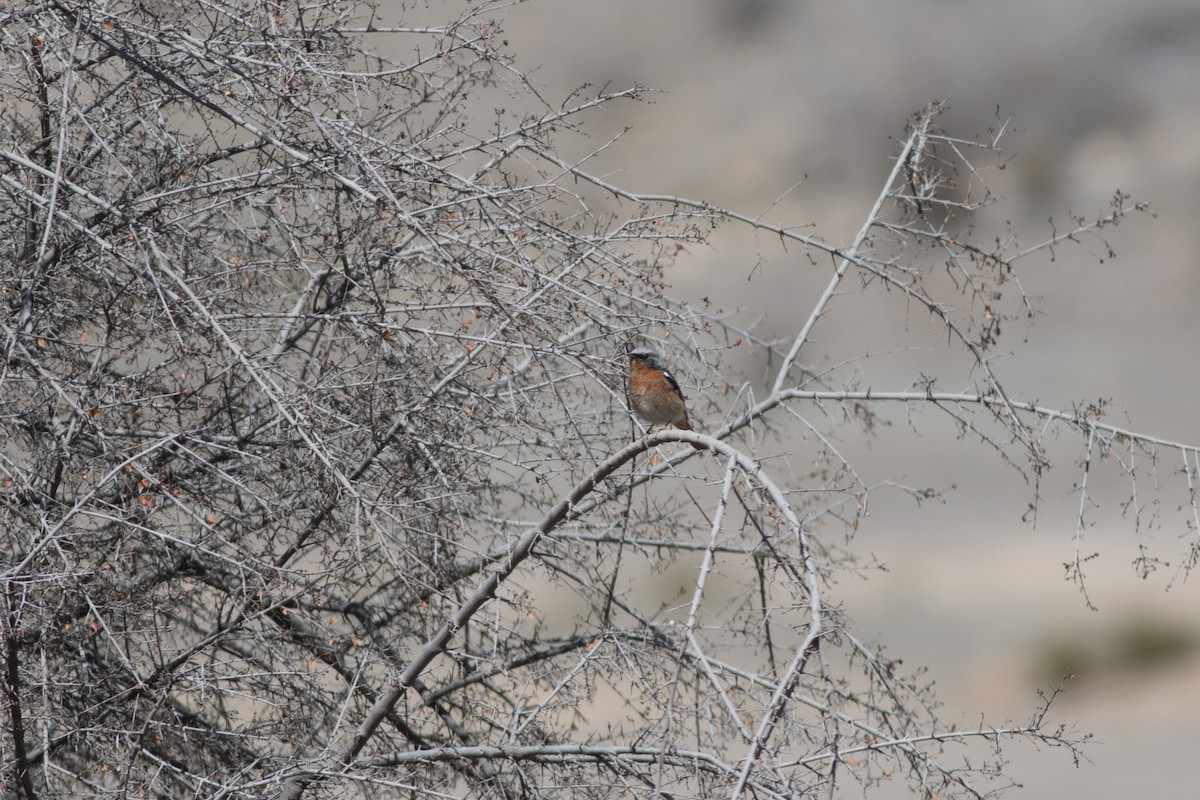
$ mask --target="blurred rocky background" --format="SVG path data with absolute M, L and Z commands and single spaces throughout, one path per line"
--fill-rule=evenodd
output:
M 1200 5 L 1193 0 L 1032 2 L 705 0 L 547 0 L 514 5 L 503 18 L 512 53 L 553 105 L 584 83 L 651 86 L 646 103 L 616 105 L 593 115 L 576 155 L 603 148 L 589 166 L 630 190 L 686 196 L 799 227 L 832 243 L 852 239 L 885 178 L 906 118 L 936 98 L 950 102 L 941 127 L 966 138 L 1006 125 L 1006 170 L 989 174 L 1001 202 L 982 217 L 980 227 L 1011 225 L 1023 244 L 1036 244 L 1075 215 L 1094 218 L 1120 189 L 1154 209 L 1104 233 L 1115 260 L 1098 240 L 1021 262 L 1017 277 L 1042 314 L 1002 340 L 996 367 L 1014 395 L 1058 408 L 1111 398 L 1111 422 L 1170 440 L 1200 443 L 1196 412 L 1200 226 L 1195 186 L 1200 177 Z M 1096 737 L 1078 768 L 1067 754 L 1009 745 L 1014 797 L 1188 797 L 1195 793 L 1191 757 L 1200 735 L 1200 579 L 1177 560 L 1189 543 L 1187 494 L 1160 497 L 1159 527 L 1131 520 L 1129 482 L 1097 476 L 1084 539 L 1091 610 L 1062 567 L 1073 557 L 1083 441 L 1064 441 L 1043 484 L 1036 524 L 1022 517 L 1035 490 L 976 443 L 892 431 L 886 442 L 840 441 L 857 463 L 873 460 L 884 473 L 956 487 L 937 503 L 880 502 L 851 548 L 887 568 L 843 581 L 839 598 L 864 636 L 882 638 L 907 666 L 927 664 L 951 723 L 1022 721 L 1068 669 L 1074 674 L 1052 717 Z M 731 229 L 683 257 L 669 277 L 677 297 L 718 297 L 723 307 L 750 309 L 765 334 L 793 334 L 829 269 Z M 1135 568 L 1140 544 L 1154 548 L 1163 562 L 1144 579 Z M 902 389 L 915 375 L 898 374 L 875 389 Z M 1164 480 L 1179 480 L 1178 453 L 1174 463 L 1157 465 Z M 902 310 L 878 325 L 905 325 Z

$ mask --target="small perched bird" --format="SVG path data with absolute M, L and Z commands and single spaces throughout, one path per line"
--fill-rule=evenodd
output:
M 628 396 L 630 405 L 636 415 L 652 426 L 670 424 L 681 430 L 693 430 L 689 422 L 685 400 L 678 382 L 666 368 L 658 354 L 649 348 L 640 347 L 628 352 L 629 363 Z M 701 445 L 693 443 L 693 447 L 701 450 L 706 449 Z

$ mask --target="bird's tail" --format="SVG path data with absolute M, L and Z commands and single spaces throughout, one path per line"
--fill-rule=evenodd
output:
M 681 430 L 694 431 L 689 420 L 685 419 L 681 424 L 676 424 L 675 427 Z M 696 443 L 689 443 L 694 449 L 701 450 L 707 449 L 703 445 Z

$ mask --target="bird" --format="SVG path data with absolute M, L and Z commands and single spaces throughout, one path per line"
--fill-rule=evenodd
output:
M 670 424 L 681 430 L 692 430 L 688 416 L 686 402 L 679 384 L 666 367 L 658 354 L 648 347 L 638 347 L 626 353 L 629 359 L 628 394 L 629 404 L 636 415 L 651 426 Z M 691 442 L 694 449 L 703 450 L 705 446 Z

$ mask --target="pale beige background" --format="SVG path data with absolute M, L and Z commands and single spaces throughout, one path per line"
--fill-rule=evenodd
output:
M 773 213 L 776 220 L 809 225 L 829 242 L 851 239 L 890 165 L 888 161 L 907 115 L 936 98 L 950 99 L 944 126 L 968 136 L 994 125 L 997 106 L 1019 132 L 1006 145 L 1017 156 L 999 183 L 1007 201 L 996 211 L 1031 244 L 1048 233 L 1047 218 L 1099 212 L 1117 187 L 1153 204 L 1156 213 L 1107 232 L 1119 258 L 1104 262 L 1068 249 L 1025 265 L 1020 278 L 1046 315 L 1007 340 L 999 367 L 1015 394 L 1059 407 L 1103 397 L 1117 400 L 1132 429 L 1200 443 L 1194 407 L 1200 384 L 1194 360 L 1200 325 L 1194 306 L 1200 287 L 1197 181 L 1200 176 L 1200 4 L 1192 0 L 1088 0 L 981 2 L 943 0 L 816 2 L 773 0 L 545 0 L 515 6 L 505 16 L 506 37 L 547 98 L 555 102 L 583 83 L 641 83 L 664 91 L 645 104 L 621 104 L 589 118 L 591 143 L 572 143 L 580 154 L 630 125 L 633 129 L 591 166 L 629 189 L 695 197 L 756 214 L 803 175 L 807 182 Z M 1096 736 L 1079 770 L 1061 752 L 1009 745 L 1010 775 L 1025 786 L 1009 796 L 1031 798 L 1195 797 L 1194 756 L 1200 737 L 1200 664 L 1194 647 L 1180 658 L 1138 659 L 1138 635 L 1149 631 L 1186 644 L 1200 640 L 1200 574 L 1186 581 L 1173 566 L 1140 581 L 1129 564 L 1137 553 L 1131 525 L 1119 510 L 1129 491 L 1119 480 L 1102 481 L 1085 549 L 1102 553 L 1091 565 L 1089 591 L 1100 612 L 1088 611 L 1075 587 L 1064 581 L 1062 563 L 1071 557 L 1079 441 L 1064 442 L 1043 492 L 1043 511 L 1036 529 L 1020 522 L 1029 489 L 975 445 L 900 437 L 891 447 L 844 442 L 851 454 L 927 483 L 960 485 L 944 505 L 880 504 L 853 546 L 886 562 L 890 571 L 840 586 L 841 598 L 864 635 L 884 637 L 894 654 L 929 666 L 950 720 L 1024 720 L 1051 678 L 1050 655 L 1063 650 L 1080 675 L 1055 715 Z M 712 296 L 765 313 L 768 331 L 793 332 L 812 274 L 804 259 L 772 250 L 750 283 L 745 278 L 757 259 L 752 241 L 733 233 L 685 257 L 670 277 L 680 297 Z M 1178 557 L 1185 531 L 1177 519 L 1154 535 L 1163 557 Z M 1168 513 L 1187 498 L 1173 495 Z

